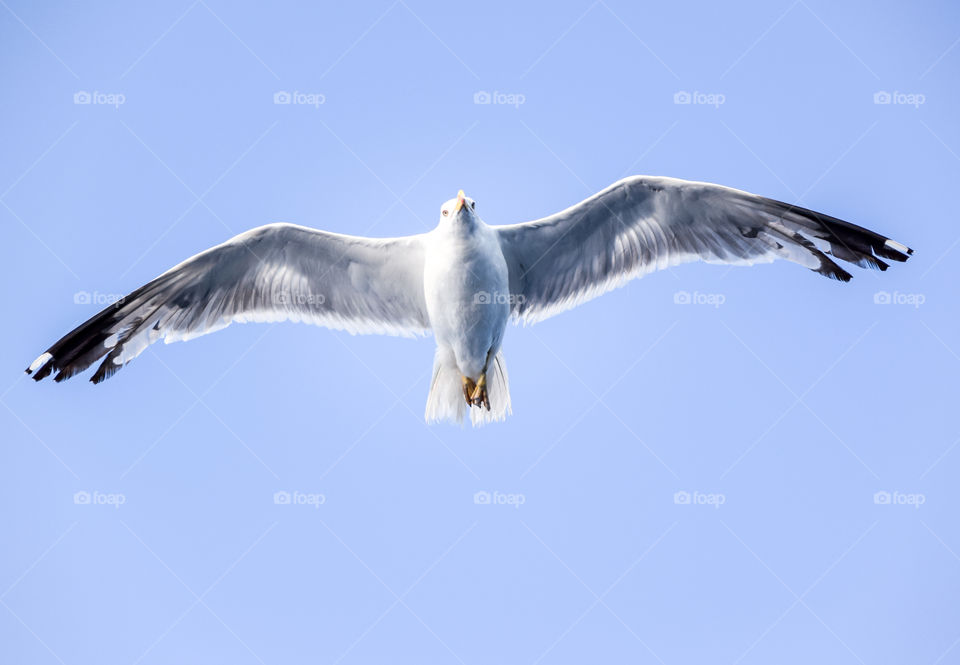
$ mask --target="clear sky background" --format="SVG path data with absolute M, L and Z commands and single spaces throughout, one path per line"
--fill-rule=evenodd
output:
M 656 2 L 446 3 L 403 0 L 365 3 L 125 2 L 74 3 L 0 1 L 0 205 L 4 351 L 0 365 L 0 662 L 45 664 L 278 663 L 960 663 L 960 507 L 956 479 L 960 472 L 957 183 L 960 179 L 960 8 L 953 2 Z M 237 326 L 186 344 L 156 345 L 105 384 L 31 382 L 21 370 L 50 344 L 105 304 L 197 252 L 256 225 L 283 220 L 346 233 L 391 236 L 432 229 L 441 203 L 463 187 L 487 223 L 510 223 L 552 214 L 630 173 L 714 181 L 806 206 L 873 228 L 917 249 L 914 259 L 883 274 L 861 271 L 845 286 L 786 263 L 743 269 L 691 264 L 651 276 L 533 328 L 509 328 L 505 343 L 515 414 L 507 423 L 476 430 L 423 424 L 433 341 L 358 336 L 295 324 Z

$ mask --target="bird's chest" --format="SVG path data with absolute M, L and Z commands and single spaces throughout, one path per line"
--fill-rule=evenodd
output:
M 478 233 L 468 236 L 439 236 L 427 254 L 425 266 L 425 293 L 428 311 L 435 333 L 440 337 L 470 329 L 491 332 L 505 325 L 509 312 L 507 267 L 497 238 L 491 234 Z

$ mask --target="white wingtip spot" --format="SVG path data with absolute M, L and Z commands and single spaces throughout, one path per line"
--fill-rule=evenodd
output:
M 49 352 L 45 352 L 45 353 L 38 357 L 28 368 L 27 372 L 31 374 L 51 360 L 53 356 Z
M 909 254 L 910 251 L 908 247 L 902 244 L 891 239 L 887 239 L 885 242 L 885 246 L 896 251 L 900 252 L 904 254 Z

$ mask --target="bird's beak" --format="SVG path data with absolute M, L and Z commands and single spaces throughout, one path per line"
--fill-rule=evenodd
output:
M 455 214 L 459 212 L 462 207 L 463 207 L 465 202 L 465 197 L 462 189 L 458 191 L 457 200 L 454 211 Z

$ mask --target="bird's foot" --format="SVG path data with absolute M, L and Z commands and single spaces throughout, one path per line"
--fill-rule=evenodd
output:
M 466 376 L 462 376 L 462 385 L 464 398 L 468 406 L 473 405 L 473 394 L 476 388 L 476 383 L 471 379 Z
M 490 408 L 490 405 L 488 393 L 486 385 L 486 375 L 485 374 L 481 374 L 475 385 L 475 387 L 469 400 L 473 405 L 486 408 L 489 412 Z

